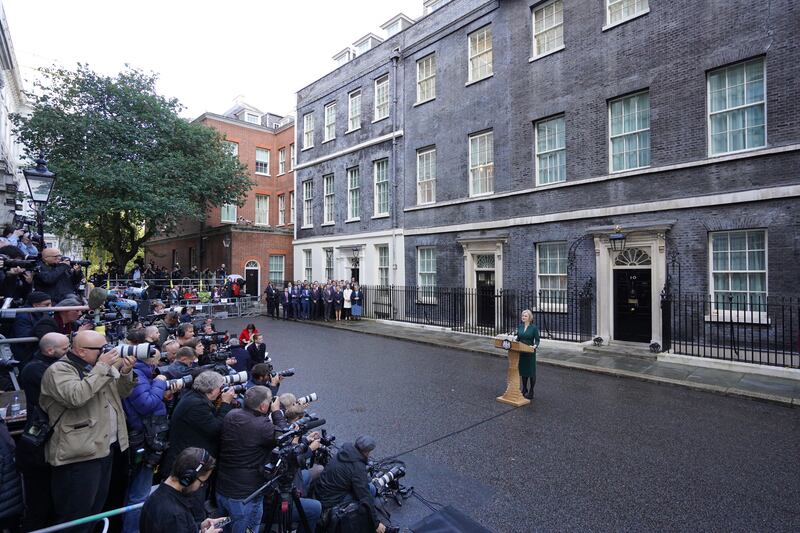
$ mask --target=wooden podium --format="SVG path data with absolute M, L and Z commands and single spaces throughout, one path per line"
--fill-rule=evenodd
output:
M 496 398 L 496 401 L 518 407 L 530 404 L 530 400 L 523 396 L 520 389 L 519 360 L 521 352 L 530 353 L 535 352 L 535 348 L 526 344 L 512 340 L 506 335 L 502 335 L 495 338 L 495 347 L 506 349 L 508 352 L 508 363 L 507 388 L 504 394 Z

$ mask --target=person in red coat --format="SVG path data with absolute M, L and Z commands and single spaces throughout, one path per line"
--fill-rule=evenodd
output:
M 256 328 L 254 324 L 250 323 L 242 330 L 239 336 L 240 345 L 243 346 L 249 343 L 251 339 L 254 335 L 259 333 L 258 329 Z

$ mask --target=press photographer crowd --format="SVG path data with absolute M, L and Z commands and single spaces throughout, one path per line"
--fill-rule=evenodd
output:
M 251 323 L 237 335 L 218 330 L 214 319 L 148 299 L 146 292 L 119 299 L 102 288 L 86 288 L 86 262 L 63 257 L 57 248 L 45 248 L 36 256 L 25 233 L 11 231 L 0 245 L 0 290 L 4 299 L 1 321 L 4 337 L 0 344 L 0 394 L 8 400 L 0 410 L 0 530 L 33 531 L 74 521 L 66 531 L 90 532 L 102 524 L 96 514 L 127 508 L 110 515 L 109 529 L 127 532 L 185 532 L 332 531 L 393 531 L 380 503 L 390 498 L 400 501 L 411 493 L 398 482 L 406 472 L 401 461 L 374 462 L 370 459 L 379 442 L 368 434 L 337 447 L 334 436 L 321 427 L 327 422 L 308 410 L 318 395 L 296 396 L 286 390 L 296 369 L 277 370 L 266 348 L 263 334 Z M 298 299 L 298 316 L 310 316 L 311 307 L 304 304 L 305 286 Z M 339 315 L 334 305 L 329 316 Z

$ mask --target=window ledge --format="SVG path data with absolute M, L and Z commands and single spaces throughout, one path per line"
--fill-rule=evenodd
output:
M 270 224 L 259 223 L 255 223 L 254 226 L 259 227 L 266 228 L 270 227 Z
M 268 177 L 272 176 L 268 173 L 260 172 L 255 172 L 256 175 L 264 176 Z
M 711 159 L 718 158 L 733 155 L 750 152 L 757 150 L 762 150 L 767 148 L 766 144 L 763 146 L 755 147 L 732 151 L 717 153 L 719 154 L 711 154 L 709 151 L 708 158 Z
M 648 9 L 624 19 L 611 24 L 608 24 L 602 27 L 602 31 L 604 32 L 615 27 L 626 23 L 630 21 L 645 15 L 650 12 L 649 7 Z
M 412 107 L 416 107 L 435 100 L 437 98 L 433 97 L 425 100 L 415 102 L 412 106 Z
M 527 60 L 531 63 L 538 60 L 548 56 L 556 53 L 565 49 L 565 45 L 563 43 L 561 46 L 547 52 L 539 55 L 533 56 Z
M 284 172 L 280 172 L 276 175 L 278 176 L 282 176 L 286 173 Z
M 609 170 L 609 174 L 612 175 L 629 172 L 633 172 L 644 169 L 650 168 L 650 164 L 645 166 L 628 168 L 624 169 L 616 170 Z
M 567 181 L 566 178 L 558 181 L 554 181 L 546 183 L 540 183 L 537 179 L 535 186 L 535 187 L 539 188 L 540 187 L 545 187 L 562 183 L 564 183 Z
M 489 192 L 477 194 L 472 194 L 468 197 L 470 198 L 479 198 L 488 197 L 494 195 L 494 190 Z
M 299 229 L 312 229 L 315 227 L 312 225 L 304 225 Z
M 389 118 L 389 115 L 386 116 L 381 118 L 380 118 L 372 120 L 372 122 L 370 123 L 374 124 L 381 121 L 385 120 Z
M 359 126 L 358 128 L 346 130 L 345 133 L 345 135 L 358 131 L 362 128 Z
M 221 224 L 236 224 L 236 221 L 225 220 L 221 220 Z
M 325 222 L 320 225 L 320 227 L 324 227 L 335 226 L 335 222 Z
M 704 321 L 711 323 L 728 323 L 739 324 L 762 325 L 767 326 L 771 324 L 771 321 L 767 314 L 762 312 L 755 312 L 741 311 L 739 312 L 713 312 L 709 315 L 704 315 Z
M 371 219 L 378 219 L 387 218 L 391 215 L 388 213 L 384 213 L 386 214 L 380 214 L 372 216 Z
M 335 137 L 331 137 L 333 138 L 323 140 L 321 144 L 325 144 L 333 141 L 337 138 Z
M 420 206 L 426 206 L 435 205 L 435 199 L 434 201 L 428 202 L 419 202 L 415 205 Z
M 473 85 L 485 80 L 492 78 L 494 74 L 492 73 L 482 78 L 466 82 L 464 87 Z
M 362 219 L 358 218 L 351 218 L 353 219 L 349 219 L 345 220 L 345 224 L 346 223 L 360 222 L 360 220 Z
M 301 152 L 307 151 L 312 149 L 315 147 L 312 145 L 310 146 L 301 148 Z

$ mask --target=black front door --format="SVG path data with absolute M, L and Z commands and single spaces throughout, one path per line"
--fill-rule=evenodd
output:
M 476 300 L 477 322 L 479 326 L 495 327 L 495 271 L 476 271 Z
M 652 324 L 651 317 L 652 310 L 651 293 L 651 269 L 619 269 L 614 271 L 614 339 L 619 340 L 637 342 L 650 342 L 652 333 L 651 328 Z
M 247 269 L 245 272 L 245 285 L 246 291 L 248 295 L 254 296 L 259 294 L 258 289 L 258 271 L 254 269 Z
M 359 269 L 358 267 L 355 267 L 351 268 L 351 278 L 355 280 L 355 282 L 359 282 Z

